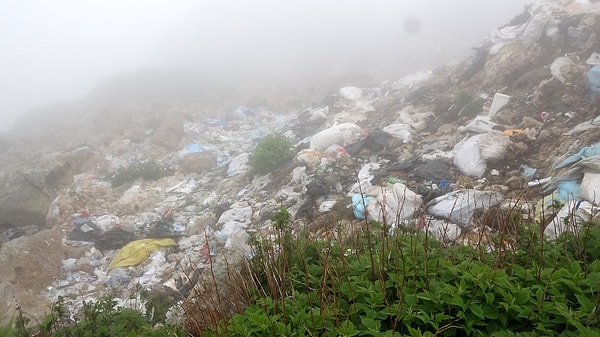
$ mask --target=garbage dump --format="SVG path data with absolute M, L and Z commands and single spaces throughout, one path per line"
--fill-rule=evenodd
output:
M 0 293 L 0 312 L 14 311 L 12 295 L 27 299 L 24 310 L 41 315 L 47 304 L 62 295 L 72 307 L 110 293 L 123 299 L 138 286 L 167 288 L 186 297 L 213 262 L 215 270 L 228 259 L 253 258 L 247 242 L 255 235 L 271 236 L 275 231 L 272 218 L 282 206 L 291 213 L 291 230 L 299 230 L 336 211 L 351 223 L 379 222 L 395 229 L 411 227 L 428 233 L 446 244 L 474 244 L 476 237 L 494 230 L 484 222 L 485 216 L 507 202 L 542 229 L 547 239 L 553 240 L 568 231 L 576 232 L 583 223 L 598 220 L 600 188 L 599 66 L 596 62 L 600 49 L 595 37 L 600 19 L 597 3 L 579 2 L 576 10 L 564 1 L 531 5 L 529 16 L 520 24 L 500 27 L 469 58 L 448 64 L 435 71 L 421 72 L 368 87 L 348 84 L 308 107 L 277 110 L 241 103 L 216 117 L 199 112 L 199 107 L 182 103 L 171 107 L 187 117 L 173 118 L 166 124 L 144 123 L 102 131 L 123 141 L 99 141 L 82 156 L 82 164 L 60 183 L 47 184 L 57 188 L 52 200 L 40 199 L 47 211 L 45 221 L 29 232 L 22 226 L 0 227 L 0 287 L 11 290 Z M 261 176 L 252 171 L 251 159 L 258 140 L 277 131 L 293 143 L 294 159 Z M 143 157 L 169 169 L 159 176 L 132 169 Z M 29 290 L 18 286 L 19 274 L 38 275 Z M 118 171 L 128 174 L 115 186 L 109 178 Z M 2 190 L 0 201 L 9 200 L 10 191 Z M 2 182 L 15 181 L 15 173 L 7 174 Z M 35 184 L 27 188 L 39 194 Z M 124 137 L 122 128 L 131 128 Z

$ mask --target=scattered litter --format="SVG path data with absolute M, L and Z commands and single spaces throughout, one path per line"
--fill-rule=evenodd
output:
M 495 93 L 493 100 L 488 113 L 488 117 L 494 117 L 498 112 L 501 109 L 508 104 L 510 100 L 510 96 L 503 94 L 499 93 Z

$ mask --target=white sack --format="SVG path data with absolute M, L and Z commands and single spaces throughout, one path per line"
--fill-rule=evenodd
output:
M 353 123 L 343 123 L 341 124 L 337 124 L 327 129 L 321 131 L 311 137 L 310 145 L 310 149 L 321 151 L 325 151 L 330 146 L 336 144 L 344 147 L 357 141 L 361 135 L 361 128 L 357 125 Z
M 427 205 L 427 212 L 428 214 L 444 218 L 463 227 L 468 226 L 476 210 L 488 208 L 499 204 L 503 198 L 500 193 L 491 191 L 482 191 L 467 189 L 466 190 L 456 191 L 447 194 L 436 198 L 430 201 Z
M 453 150 L 454 155 L 453 164 L 465 175 L 478 177 L 482 177 L 487 167 L 487 163 L 482 156 L 480 149 L 480 139 L 483 135 L 475 135 L 456 144 Z
M 580 184 L 581 190 L 581 197 L 585 200 L 593 203 L 596 205 L 600 205 L 600 173 L 586 172 Z
M 370 219 L 380 222 L 385 222 L 389 225 L 394 226 L 398 225 L 402 220 L 411 219 L 420 208 L 422 204 L 422 197 L 409 189 L 406 185 L 400 183 L 396 183 L 382 190 L 375 200 L 370 201 L 367 206 L 367 213 Z
M 511 143 L 509 136 L 504 134 L 500 131 L 494 130 L 483 135 L 480 139 L 479 147 L 482 158 L 487 161 L 490 160 L 499 160 L 504 158 L 506 154 Z

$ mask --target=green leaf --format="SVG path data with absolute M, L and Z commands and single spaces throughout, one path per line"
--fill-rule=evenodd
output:
M 499 315 L 499 310 L 493 305 L 485 305 L 487 306 L 483 306 L 483 316 L 487 319 L 494 319 L 492 320 L 498 319 Z
M 517 291 L 514 298 L 515 298 L 515 303 L 518 304 L 523 304 L 527 303 L 530 299 L 531 298 L 529 289 L 519 289 L 521 290 Z
M 483 310 L 481 306 L 477 304 L 471 304 L 469 307 L 470 311 L 476 316 L 482 319 L 485 317 L 484 314 Z
M 592 312 L 594 309 L 595 308 L 595 304 L 585 295 L 579 294 L 577 294 L 575 295 L 578 301 L 581 306 L 582 310 L 586 312 Z
M 487 292 L 484 294 L 486 299 L 486 304 L 492 304 L 494 302 L 495 298 L 495 297 L 494 293 L 490 292 Z
M 361 317 L 361 322 L 367 329 L 372 330 L 380 330 L 381 324 L 381 322 L 367 317 Z
M 431 318 L 428 313 L 422 310 L 419 310 L 415 316 L 421 320 L 424 324 L 427 324 L 431 322 Z
M 407 328 L 409 332 L 411 337 L 423 337 L 423 336 L 420 330 L 415 329 L 410 327 L 407 327 Z
M 347 336 L 353 336 L 358 334 L 360 332 L 356 330 L 356 329 L 354 324 L 349 320 L 345 320 L 345 321 L 341 323 L 337 330 L 340 335 Z
M 458 296 L 454 297 L 448 302 L 448 303 L 456 306 L 463 310 L 465 310 L 465 305 L 462 297 Z

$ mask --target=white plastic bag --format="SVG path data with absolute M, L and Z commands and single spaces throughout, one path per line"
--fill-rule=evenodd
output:
M 310 145 L 310 149 L 321 151 L 325 151 L 329 146 L 336 144 L 344 147 L 349 144 L 353 143 L 359 139 L 361 134 L 361 128 L 357 125 L 353 123 L 344 123 L 340 124 L 337 124 L 316 134 L 311 137 Z
M 235 233 L 241 229 L 245 229 L 251 223 L 252 213 L 252 207 L 244 207 L 240 208 L 233 208 L 223 213 L 218 220 L 217 225 L 222 225 L 222 229 L 214 233 L 216 237 L 223 242 L 227 242 L 228 239 Z
M 401 183 L 396 183 L 382 190 L 375 200 L 371 200 L 367 206 L 367 213 L 370 219 L 383 223 L 384 221 L 391 226 L 397 226 L 403 220 L 411 219 L 420 208 L 422 204 L 422 200 L 421 196 L 412 191 L 405 185 Z
M 456 191 L 447 194 L 436 198 L 430 201 L 427 205 L 427 213 L 431 215 L 438 216 L 449 220 L 452 222 L 464 227 L 469 225 L 476 210 L 488 208 L 499 204 L 503 198 L 500 193 L 491 191 L 482 191 L 467 189 L 466 190 Z
M 544 13 L 539 13 L 534 16 L 528 23 L 523 32 L 521 36 L 522 41 L 527 45 L 535 43 L 540 39 L 544 32 L 546 26 L 551 18 L 548 14 Z
M 409 142 L 410 141 L 412 137 L 411 126 L 407 124 L 401 123 L 394 123 L 396 124 L 391 124 L 383 128 L 382 131 L 386 132 L 387 133 L 396 138 L 400 139 L 405 143 Z
M 343 98 L 351 100 L 357 100 L 362 97 L 362 89 L 355 87 L 344 87 L 339 90 L 340 94 Z
M 575 63 L 570 57 L 562 56 L 555 59 L 550 66 L 550 70 L 553 77 L 558 80 L 563 85 L 567 80 L 565 74 L 569 72 L 569 70 L 576 67 Z
M 490 117 L 484 116 L 477 116 L 473 120 L 463 127 L 459 127 L 458 129 L 461 133 L 465 133 L 469 132 L 483 134 L 492 131 L 494 127 L 498 125 L 498 124 L 492 121 Z
M 566 203 L 544 230 L 544 234 L 548 239 L 553 240 L 557 238 L 563 233 L 569 231 L 575 231 L 580 228 L 583 222 L 590 221 L 594 215 L 598 211 L 597 207 L 586 201 L 576 200 L 572 200 Z
M 452 242 L 456 241 L 460 236 L 462 232 L 461 228 L 455 224 L 440 220 L 436 219 L 432 219 L 427 222 L 425 229 L 428 233 L 432 234 L 437 240 L 445 243 Z
M 398 112 L 399 116 L 398 121 L 404 124 L 408 124 L 414 132 L 418 133 L 422 131 L 427 127 L 428 123 L 434 119 L 435 115 L 433 112 L 410 105 Z
M 375 176 L 370 172 L 376 170 L 380 168 L 380 164 L 376 163 L 368 163 L 363 166 L 359 172 L 357 176 L 357 182 L 350 188 L 349 195 L 364 192 L 372 186 L 371 181 Z
M 469 176 L 482 177 L 487 167 L 487 164 L 482 155 L 480 149 L 480 140 L 483 135 L 475 135 L 456 144 L 453 150 L 454 155 L 453 162 L 456 167 L 464 174 Z

